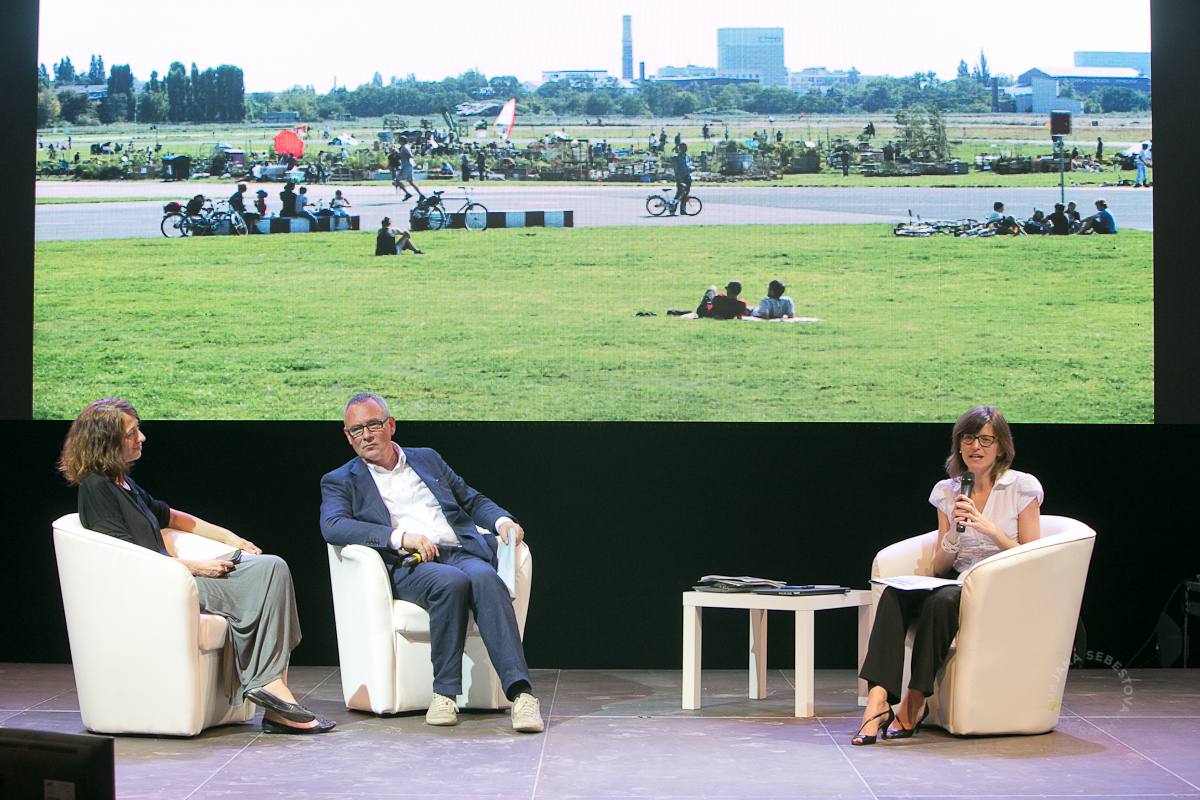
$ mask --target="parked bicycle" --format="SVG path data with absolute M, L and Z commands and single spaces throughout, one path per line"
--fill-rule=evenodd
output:
M 454 212 L 447 210 L 443 191 L 434 191 L 419 198 L 410 214 L 410 224 L 413 230 L 438 230 L 450 226 L 450 213 L 462 213 L 464 220 L 464 226 L 469 230 L 484 230 L 487 225 L 487 208 L 482 203 L 471 201 L 467 187 L 462 187 L 466 196 L 452 199 L 463 199 L 463 205 Z
M 659 193 L 649 195 L 645 204 L 647 212 L 654 216 L 660 216 L 668 211 L 675 212 L 685 215 L 694 216 L 699 214 L 703 207 L 702 201 L 694 195 L 689 194 L 682 208 L 677 208 L 678 204 L 674 196 L 665 196 L 671 189 L 665 188 Z
M 198 195 L 186 205 L 173 201 L 163 205 L 164 215 L 160 223 L 160 230 L 166 238 L 179 238 L 193 236 L 214 235 L 226 231 L 234 235 L 243 235 L 248 233 L 248 228 L 243 217 L 231 208 L 226 200 L 220 200 L 214 205 L 212 199 Z

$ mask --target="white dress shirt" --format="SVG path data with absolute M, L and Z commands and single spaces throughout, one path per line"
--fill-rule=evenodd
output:
M 1008 468 L 995 482 L 981 514 L 999 528 L 1002 533 L 1014 542 L 1018 542 L 1018 516 L 1032 501 L 1042 505 L 1044 494 L 1043 489 L 1036 476 Z M 961 573 L 978 561 L 1000 551 L 999 546 L 989 537 L 966 525 L 964 533 L 958 534 L 960 545 L 954 564 L 954 569 Z M 930 502 L 953 522 L 955 501 L 961 490 L 961 478 L 950 478 L 938 482 L 934 487 L 929 498 Z
M 389 545 L 396 550 L 402 549 L 401 543 L 404 533 L 419 534 L 427 537 L 439 547 L 445 546 L 458 547 L 461 543 L 445 516 L 438 501 L 414 469 L 408 467 L 405 453 L 396 443 L 391 442 L 398 456 L 397 466 L 390 470 L 381 466 L 367 463 L 368 468 L 389 513 L 390 523 L 394 529 L 389 539 Z M 496 524 L 498 530 L 505 521 L 512 521 L 507 517 L 501 517 Z

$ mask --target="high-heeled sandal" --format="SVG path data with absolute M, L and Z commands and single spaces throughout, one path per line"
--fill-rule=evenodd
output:
M 890 705 L 886 710 L 877 714 L 872 716 L 862 723 L 857 733 L 851 740 L 851 744 L 855 746 L 861 746 L 874 744 L 879 736 L 880 731 L 886 731 L 888 727 L 895 718 L 895 714 Z M 879 726 L 876 733 L 868 736 L 863 733 L 864 728 L 873 721 L 885 716 L 887 717 L 886 721 Z
M 912 729 L 905 728 L 901 725 L 895 730 L 888 728 L 884 730 L 883 738 L 887 740 L 911 738 L 917 734 L 929 713 L 929 705 L 927 701 L 924 705 L 923 714 Z M 896 724 L 900 724 L 898 720 Z

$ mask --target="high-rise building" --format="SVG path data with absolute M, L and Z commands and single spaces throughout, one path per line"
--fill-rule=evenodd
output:
M 622 70 L 621 77 L 625 80 L 633 80 L 633 54 L 631 15 L 624 15 L 622 19 Z
M 765 86 L 787 86 L 788 73 L 784 60 L 784 32 L 782 28 L 721 28 L 717 30 L 718 42 L 718 77 L 754 78 Z

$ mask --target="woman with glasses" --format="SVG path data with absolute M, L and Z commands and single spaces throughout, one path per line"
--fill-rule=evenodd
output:
M 935 484 L 928 501 L 937 509 L 938 539 L 932 566 L 934 576 L 956 577 L 980 560 L 1002 551 L 1040 538 L 1040 507 L 1044 494 L 1036 477 L 1010 468 L 1016 452 L 1006 418 L 993 406 L 976 406 L 961 416 L 953 428 L 950 451 L 945 467 L 949 477 Z M 888 586 L 881 595 L 860 677 L 869 684 L 868 700 L 861 727 L 851 741 L 854 746 L 872 744 L 878 739 L 908 738 L 916 734 L 928 713 L 926 698 L 933 694 L 935 676 L 944 663 L 957 630 L 961 585 L 950 585 L 931 590 L 898 590 Z M 906 633 L 915 624 L 910 679 L 907 690 L 902 692 Z M 969 473 L 973 478 L 973 490 L 968 497 L 963 491 L 963 477 Z M 896 713 L 890 707 L 899 702 Z
M 110 398 L 93 402 L 73 421 L 64 443 L 58 467 L 69 483 L 78 487 L 78 509 L 82 526 L 175 558 L 174 545 L 161 532 L 167 527 L 209 538 L 229 547 L 230 553 L 220 558 L 201 560 L 176 559 L 194 576 L 201 611 L 226 617 L 238 667 L 238 684 L 228 688 L 238 703 L 244 697 L 265 708 L 261 729 L 267 733 L 309 734 L 326 732 L 336 725 L 299 705 L 285 682 L 289 657 L 301 638 L 290 571 L 281 557 L 263 554 L 260 548 L 230 531 L 172 507 L 150 495 L 130 478 L 131 467 L 141 456 L 145 439 L 136 410 L 126 401 Z

